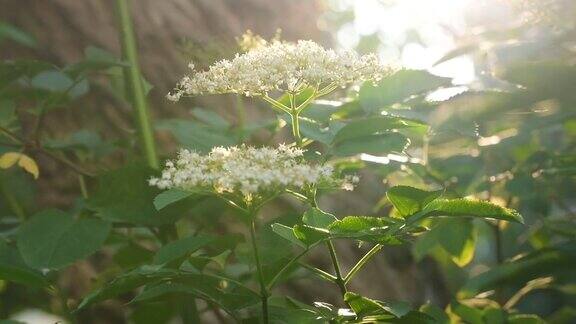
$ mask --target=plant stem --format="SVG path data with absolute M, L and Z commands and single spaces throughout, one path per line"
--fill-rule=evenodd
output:
M 332 242 L 330 240 L 326 242 L 326 243 L 330 253 L 336 276 L 336 277 L 335 281 L 339 288 L 343 297 L 345 295 L 347 291 L 346 284 L 342 276 L 335 248 Z
M 502 233 L 500 229 L 501 221 L 499 220 L 495 223 L 497 224 L 492 225 L 494 230 L 495 244 L 495 249 L 496 261 L 498 265 L 502 264 L 504 260 L 503 254 Z
M 262 309 L 263 323 L 268 324 L 268 298 L 269 294 L 264 281 L 262 266 L 260 260 L 256 238 L 256 216 L 253 212 L 251 216 L 252 217 L 251 221 L 250 232 L 253 251 L 255 258 L 260 288 L 260 293 L 262 304 Z
M 349 272 L 344 279 L 344 282 L 347 283 L 351 280 L 358 271 L 371 259 L 376 253 L 382 249 L 383 245 L 379 244 L 377 244 L 364 255 L 353 267 Z
M 139 137 L 146 159 L 148 165 L 156 170 L 159 166 L 159 162 L 157 157 L 153 131 L 148 109 L 141 71 L 140 69 L 134 32 L 129 7 L 128 0 L 117 0 L 117 9 L 121 30 L 123 55 L 130 65 L 126 70 L 130 87 L 130 93 L 135 112 L 135 117 L 139 132 Z
M 298 147 L 302 147 L 302 139 L 300 134 L 299 119 L 299 113 L 295 111 L 294 111 L 289 115 L 291 116 L 292 132 L 298 146 Z
M 78 178 L 79 184 L 83 198 L 86 199 L 88 198 L 88 193 L 86 185 L 86 183 L 84 175 L 80 174 L 78 174 Z
M 288 263 L 281 268 L 267 285 L 267 290 L 271 290 L 275 284 L 280 278 L 285 271 L 286 271 L 303 256 L 308 252 L 309 252 L 309 249 L 306 249 L 303 251 L 295 257 L 291 259 Z
M 296 108 L 295 95 L 291 93 L 289 93 L 290 107 L 290 113 L 292 129 L 292 132 L 295 139 L 298 147 L 302 147 L 302 139 L 300 134 L 299 119 L 299 110 Z
M 237 112 L 237 125 L 238 129 L 243 130 L 245 126 L 246 120 L 246 111 L 243 99 L 241 95 L 237 95 L 236 98 L 236 105 L 235 105 Z
M 328 281 L 335 282 L 337 279 L 337 277 L 331 274 L 320 269 L 302 262 L 300 265 L 305 268 L 309 270 L 321 278 Z

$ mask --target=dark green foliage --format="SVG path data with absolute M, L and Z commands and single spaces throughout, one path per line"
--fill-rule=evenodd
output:
M 99 249 L 106 239 L 110 231 L 111 227 L 109 223 L 98 219 L 86 218 L 74 219 L 73 216 L 57 210 L 46 210 L 33 216 L 31 220 L 20 227 L 17 238 L 18 248 L 25 262 L 30 266 L 36 269 L 59 269 L 76 261 L 87 257 Z

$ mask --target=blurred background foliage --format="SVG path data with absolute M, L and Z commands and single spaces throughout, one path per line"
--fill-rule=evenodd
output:
M 316 142 L 310 148 L 335 154 L 343 171 L 360 173 L 362 181 L 353 195 L 326 194 L 319 203 L 326 209 L 344 215 L 389 215 L 395 212 L 384 193 L 393 185 L 409 185 L 428 190 L 444 190 L 447 197 L 475 197 L 520 210 L 526 225 L 478 220 L 440 220 L 425 224 L 432 229 L 410 244 L 388 247 L 367 266 L 350 287 L 371 298 L 405 300 L 435 316 L 439 322 L 458 321 L 469 323 L 537 323 L 538 319 L 514 314 L 535 314 L 551 323 L 573 323 L 576 316 L 575 282 L 576 254 L 576 91 L 576 5 L 570 0 L 421 1 L 417 0 L 307 1 L 216 1 L 132 1 L 144 76 L 162 157 L 171 156 L 178 146 L 206 152 L 213 146 L 249 142 L 260 146 L 287 140 L 286 121 L 252 100 L 234 97 L 193 99 L 181 105 L 167 104 L 162 97 L 184 71 L 188 60 L 194 60 L 200 68 L 238 51 L 234 37 L 248 29 L 269 38 L 281 27 L 283 39 L 312 39 L 332 47 L 352 48 L 362 53 L 378 52 L 384 60 L 406 68 L 378 83 L 336 93 L 332 97 L 315 103 L 302 119 L 302 133 Z M 0 273 L 6 280 L 1 284 L 0 317 L 32 316 L 31 309 L 58 315 L 63 307 L 76 308 L 87 294 L 118 275 L 143 264 L 154 263 L 155 235 L 137 223 L 160 228 L 176 220 L 178 232 L 185 235 L 201 230 L 225 236 L 191 261 L 244 282 L 251 275 L 245 261 L 251 258 L 233 212 L 217 200 L 191 197 L 158 211 L 153 207 L 171 203 L 154 200 L 158 193 L 142 182 L 152 171 L 130 164 L 139 157 L 123 67 L 113 10 L 95 0 L 82 4 L 61 0 L 41 4 L 34 1 L 8 1 L 0 16 L 0 126 L 10 131 L 0 136 L 0 154 L 14 151 L 15 140 L 25 142 L 17 166 L 0 170 Z M 116 224 L 103 249 L 84 261 L 75 262 L 35 259 L 31 262 L 63 270 L 40 274 L 10 249 L 20 221 L 51 206 L 76 214 L 91 210 Z M 78 312 L 81 323 L 163 323 L 178 313 L 178 302 L 147 302 L 145 298 L 125 306 L 136 295 L 128 288 L 116 298 Z M 307 303 L 321 301 L 339 305 L 338 290 L 317 281 L 304 270 L 294 271 L 280 291 Z M 271 271 L 295 252 L 269 229 L 262 236 L 266 265 Z M 263 212 L 269 221 L 293 225 L 302 211 L 297 202 L 284 197 Z M 397 117 L 410 126 L 391 134 L 379 131 L 379 118 Z M 368 248 L 339 243 L 345 269 Z M 99 248 L 97 232 L 110 230 L 103 224 L 93 224 L 95 248 L 74 252 L 86 257 Z M 205 322 L 218 322 L 221 315 L 206 303 Z M 328 266 L 330 260 L 320 251 L 309 256 L 316 264 Z M 57 289 L 37 289 L 48 279 Z

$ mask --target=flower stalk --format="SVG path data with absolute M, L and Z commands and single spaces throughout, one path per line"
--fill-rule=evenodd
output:
M 251 223 L 250 228 L 250 234 L 253 252 L 256 262 L 257 274 L 260 287 L 260 293 L 262 308 L 262 315 L 264 324 L 268 324 L 269 318 L 268 306 L 268 302 L 269 292 L 266 286 L 264 279 L 262 266 L 259 254 L 258 245 L 256 239 L 256 217 L 257 211 L 254 210 L 250 212 Z
M 123 55 L 130 65 L 125 70 L 129 85 L 129 92 L 135 111 L 135 119 L 139 132 L 139 140 L 148 165 L 156 170 L 159 166 L 151 120 L 149 115 L 149 111 L 140 68 L 133 25 L 131 18 L 128 0 L 117 0 L 117 8 L 119 21 L 121 30 Z

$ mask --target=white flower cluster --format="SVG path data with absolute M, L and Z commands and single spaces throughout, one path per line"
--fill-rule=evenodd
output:
M 285 42 L 274 40 L 255 47 L 243 54 L 237 54 L 233 60 L 222 60 L 214 64 L 206 71 L 201 71 L 185 77 L 181 80 L 173 91 L 167 95 L 168 100 L 177 101 L 183 96 L 189 96 L 205 94 L 237 93 L 249 96 L 255 96 L 264 95 L 273 90 L 296 92 L 308 87 L 341 86 L 354 82 L 375 81 L 390 73 L 391 69 L 380 62 L 376 55 L 372 54 L 360 56 L 351 51 L 337 52 L 331 49 L 327 50 L 312 41 Z M 194 66 L 191 62 L 190 67 L 194 72 Z
M 176 188 L 187 191 L 206 191 L 220 193 L 240 193 L 246 201 L 250 201 L 255 195 L 278 192 L 288 188 L 300 189 L 307 185 L 324 184 L 332 186 L 336 184 L 349 191 L 354 186 L 344 180 L 339 180 L 334 177 L 332 166 L 328 165 L 323 166 L 306 163 L 302 157 L 304 150 L 282 144 L 275 148 L 264 147 L 258 148 L 243 145 L 238 147 L 215 147 L 208 155 L 201 155 L 195 152 L 187 150 L 181 150 L 176 160 L 167 162 L 160 178 L 151 178 L 148 183 L 161 189 Z

